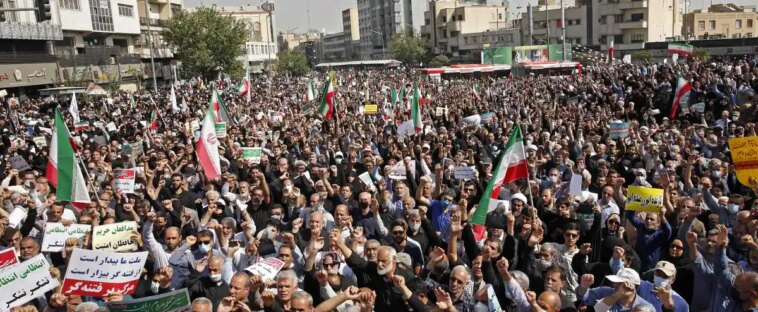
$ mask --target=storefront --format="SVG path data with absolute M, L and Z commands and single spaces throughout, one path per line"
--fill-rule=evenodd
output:
M 33 63 L 29 64 L 4 64 L 0 65 L 0 90 L 6 90 L 8 96 L 15 97 L 21 97 L 35 95 L 37 90 L 51 86 L 58 82 L 58 76 L 56 71 L 57 67 L 56 63 Z

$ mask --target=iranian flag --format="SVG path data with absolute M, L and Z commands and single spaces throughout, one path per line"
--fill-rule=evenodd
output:
M 73 92 L 72 98 L 70 102 L 69 109 L 69 111 L 72 117 L 72 120 L 75 124 L 81 121 L 80 120 L 78 105 L 75 92 L 74 94 Z
M 473 85 L 472 89 L 472 93 L 474 97 L 477 101 L 481 101 L 481 98 L 479 90 L 477 85 Z
M 89 124 L 88 121 L 81 121 L 74 123 L 75 131 L 81 131 L 85 130 L 89 128 Z
M 334 113 L 335 109 L 334 108 L 334 96 L 335 94 L 332 81 L 331 79 L 327 79 L 321 97 L 320 101 L 320 105 L 318 109 L 319 114 L 323 115 L 324 121 L 329 121 Z
M 610 63 L 613 61 L 614 55 L 614 38 L 611 38 L 611 39 L 608 51 L 607 62 Z
M 399 101 L 398 93 L 394 85 L 393 84 L 391 91 L 391 102 L 393 105 L 393 106 L 397 104 Z
M 250 83 L 249 70 L 248 70 L 245 77 L 236 87 L 237 94 L 242 97 L 243 96 L 247 96 L 250 92 Z
M 149 122 L 150 129 L 152 133 L 156 133 L 158 131 L 159 127 L 159 113 L 157 109 L 157 107 L 154 107 L 152 112 L 150 116 L 150 124 Z
M 498 199 L 501 187 L 516 180 L 528 177 L 528 166 L 526 158 L 520 126 L 516 126 L 513 130 L 510 136 L 505 149 L 502 153 L 499 161 L 494 169 L 494 173 L 485 190 L 472 219 L 473 224 L 484 225 L 487 213 L 497 208 L 498 204 L 506 201 Z
M 683 103 L 688 103 L 689 99 L 689 95 L 692 88 L 689 82 L 682 77 L 678 77 L 678 80 L 676 89 L 674 102 L 673 102 L 669 118 L 674 118 L 679 107 Z
M 312 81 L 309 77 L 307 84 L 306 98 L 306 102 L 309 103 L 313 101 L 316 97 L 315 92 Z
M 212 95 L 211 102 L 211 106 L 213 113 L 214 122 L 226 122 L 228 125 L 232 120 L 228 110 L 222 99 L 220 97 L 218 93 L 217 89 L 214 89 Z
M 46 177 L 52 185 L 57 188 L 56 195 L 56 200 L 70 202 L 74 206 L 78 208 L 87 206 L 91 201 L 87 189 L 86 183 L 75 154 L 75 148 L 72 142 L 70 134 L 59 109 L 56 109 L 52 138 L 50 145 L 49 156 L 46 173 Z
M 210 103 L 202 123 L 200 136 L 195 148 L 199 160 L 208 179 L 212 180 L 220 176 L 220 157 L 218 149 L 219 145 L 215 130 L 215 116 L 213 103 Z
M 688 44 L 682 43 L 669 43 L 667 48 L 668 52 L 681 54 L 684 55 L 692 55 L 693 50 L 693 46 Z
M 420 92 L 415 82 L 414 84 L 411 107 L 411 117 L 416 133 L 420 132 L 423 128 L 423 124 L 421 120 L 420 103 L 422 101 L 421 97 Z

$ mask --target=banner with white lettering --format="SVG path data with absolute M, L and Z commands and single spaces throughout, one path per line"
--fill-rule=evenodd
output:
M 119 302 L 109 302 L 107 305 L 109 312 L 148 312 L 152 311 L 175 312 L 180 312 L 191 311 L 191 302 L 186 288 L 168 293 L 132 300 L 127 300 Z
M 50 266 L 43 254 L 38 255 L 20 264 L 7 269 L 0 274 L 0 311 L 8 311 L 12 308 L 20 306 L 38 297 L 43 297 L 46 292 L 51 290 L 59 285 L 58 279 L 52 278 L 49 272 Z
M 18 255 L 15 248 L 8 248 L 0 252 L 0 272 L 13 265 L 19 263 L 18 259 Z
M 132 221 L 123 222 L 105 225 L 101 225 L 94 228 L 93 233 L 93 250 L 118 251 L 132 251 L 137 250 L 138 246 L 130 237 L 132 231 L 138 231 L 138 226 L 136 222 Z
M 148 252 L 138 252 L 130 253 L 103 251 L 98 251 L 76 248 L 71 255 L 63 283 L 62 293 L 67 296 L 75 295 L 101 297 L 111 294 L 121 294 L 126 295 L 134 293 L 143 267 L 147 259 Z
M 41 250 L 43 252 L 58 252 L 62 251 L 65 245 L 65 241 L 69 238 L 81 239 L 92 229 L 91 225 L 83 224 L 72 224 L 67 227 L 60 223 L 48 222 L 45 227 L 45 232 L 42 243 Z

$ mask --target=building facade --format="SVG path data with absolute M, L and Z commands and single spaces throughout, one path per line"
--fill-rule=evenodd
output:
M 427 8 L 427 2 L 415 0 L 357 0 L 357 4 L 360 38 L 360 53 L 361 59 L 382 59 L 388 57 L 389 51 L 387 47 L 392 35 L 400 33 L 419 33 L 424 22 L 424 13 Z
M 563 43 L 563 28 L 565 25 L 565 42 L 586 45 L 590 45 L 592 36 L 589 31 L 592 27 L 592 23 L 588 17 L 588 6 L 564 7 L 565 21 L 562 17 L 560 6 L 549 5 L 547 6 L 535 6 L 527 8 L 527 14 L 516 22 L 522 33 L 522 42 L 527 45 L 538 44 L 559 43 Z M 530 29 L 529 24 L 530 17 L 532 26 Z
M 252 71 L 257 72 L 263 70 L 269 64 L 276 60 L 279 51 L 275 36 L 275 12 L 270 13 L 262 7 L 254 6 L 226 7 L 212 6 L 223 15 L 231 16 L 238 20 L 242 21 L 248 25 L 249 32 L 245 47 L 238 58 L 242 62 L 248 61 Z
M 602 0 L 592 0 L 590 10 L 588 14 L 588 19 L 593 21 L 591 44 L 598 46 L 602 51 L 607 51 L 612 40 L 614 44 L 614 49 L 619 56 L 630 50 L 640 50 L 644 48 L 644 43 L 648 41 L 663 41 L 669 38 L 674 38 L 681 35 L 685 5 L 685 0 L 616 0 L 612 1 Z
M 716 4 L 704 10 L 696 10 L 690 13 L 684 15 L 684 25 L 681 33 L 691 40 L 710 39 L 749 38 L 758 36 L 758 13 L 755 6 L 743 7 L 729 3 L 727 4 Z
M 145 72 L 148 79 L 152 79 L 153 73 L 153 64 L 151 61 L 151 56 L 155 64 L 155 77 L 164 80 L 172 80 L 180 77 L 174 77 L 174 73 L 177 73 L 174 61 L 174 50 L 163 38 L 162 33 L 168 21 L 175 16 L 181 13 L 184 9 L 182 0 L 137 0 L 138 4 L 136 11 L 139 15 L 140 27 L 140 36 L 137 42 L 136 47 L 142 61 Z

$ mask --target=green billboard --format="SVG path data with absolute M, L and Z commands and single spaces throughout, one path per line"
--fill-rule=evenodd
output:
M 558 61 L 563 61 L 562 47 L 564 47 L 560 44 L 552 44 L 550 45 L 538 45 L 526 46 L 485 48 L 482 52 L 482 64 L 511 64 L 525 62 L 535 62 Z M 567 62 L 571 60 L 571 49 L 567 45 L 566 50 L 567 54 L 566 58 Z

